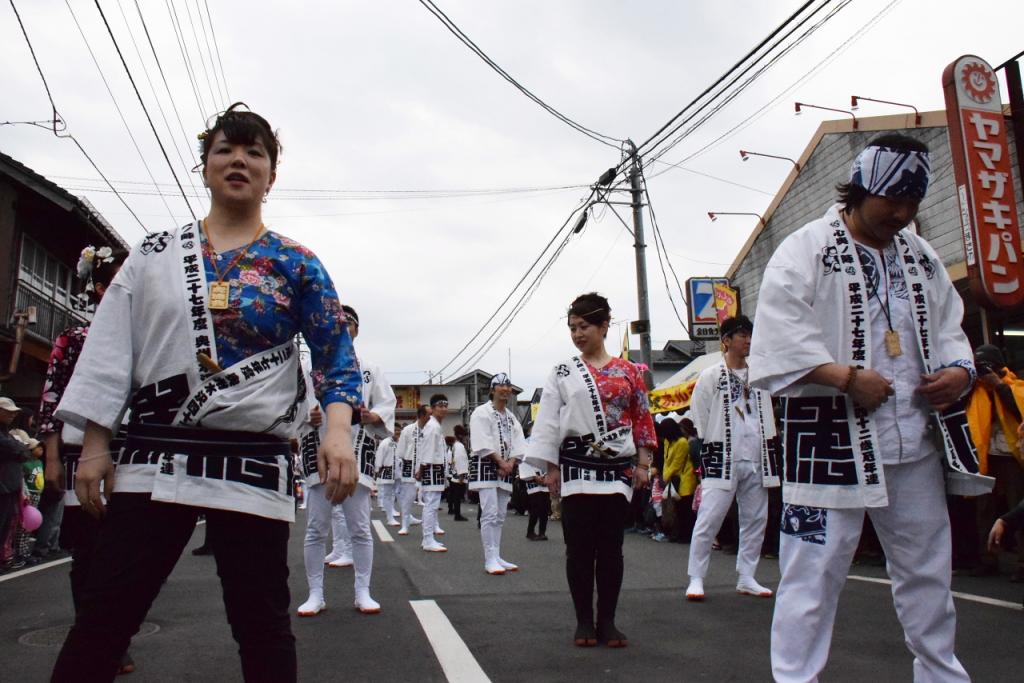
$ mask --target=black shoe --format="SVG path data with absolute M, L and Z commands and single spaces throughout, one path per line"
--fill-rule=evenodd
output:
M 612 648 L 617 648 L 626 647 L 628 643 L 627 636 L 617 629 L 613 622 L 600 622 L 597 627 L 597 635 L 598 641 Z
M 527 539 L 533 541 L 538 539 L 538 535 L 532 532 L 528 532 L 526 536 Z
M 454 516 L 454 521 L 470 521 L 466 517 L 459 515 Z
M 543 533 L 537 535 L 535 540 L 542 541 L 547 541 L 548 537 L 544 534 Z
M 208 545 L 204 544 L 196 548 L 192 551 L 192 555 L 197 556 L 213 555 L 212 548 Z
M 597 645 L 597 633 L 593 625 L 589 623 L 579 623 L 574 634 L 574 645 L 578 647 L 592 647 Z

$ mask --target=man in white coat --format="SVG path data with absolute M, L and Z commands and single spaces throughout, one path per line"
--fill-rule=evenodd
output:
M 323 495 L 323 486 L 318 483 L 308 488 L 307 527 L 304 550 L 309 597 L 298 609 L 298 616 L 314 616 L 325 608 L 323 572 L 325 564 L 333 567 L 354 566 L 355 607 L 364 614 L 380 613 L 380 604 L 370 596 L 370 587 L 373 559 L 373 539 L 370 522 L 371 505 L 370 494 L 374 486 L 376 441 L 393 433 L 396 398 L 380 367 L 359 359 L 363 402 L 360 408 L 360 423 L 352 427 L 353 445 L 359 470 L 359 483 L 353 494 L 339 504 L 331 506 Z M 354 341 L 359 332 L 359 317 L 352 307 L 343 305 L 348 330 Z M 331 528 L 334 540 L 332 554 L 324 557 L 328 523 Z
M 750 383 L 781 397 L 784 478 L 780 566 L 782 574 L 775 605 L 771 643 L 772 672 L 777 682 L 815 681 L 827 662 L 838 601 L 867 511 L 885 552 L 896 612 L 912 655 L 915 681 L 969 681 L 954 652 L 956 618 L 951 591 L 951 542 L 945 492 L 979 495 L 991 484 L 980 476 L 961 401 L 976 377 L 970 345 L 962 330 L 963 303 L 935 250 L 909 227 L 927 190 L 930 171 L 928 148 L 919 140 L 903 135 L 885 135 L 871 141 L 854 162 L 848 182 L 839 186 L 839 203 L 785 239 L 769 260 L 760 291 L 750 361 Z
M 501 558 L 500 551 L 502 531 L 517 466 L 525 454 L 526 444 L 521 425 L 508 407 L 512 392 L 512 383 L 506 373 L 498 373 L 491 379 L 491 400 L 475 409 L 470 418 L 470 489 L 478 492 L 480 503 L 480 529 L 484 558 L 484 569 L 488 574 L 497 575 L 518 570 L 518 566 Z
M 400 465 L 396 456 L 398 443 L 403 426 L 396 423 L 394 433 L 379 443 L 375 456 L 375 480 L 378 488 L 379 504 L 387 520 L 387 526 L 400 526 L 400 522 L 396 518 L 397 511 L 396 504 L 396 492 L 400 475 Z
M 775 429 L 770 397 L 767 393 L 749 386 L 747 361 L 753 325 L 745 315 L 723 320 L 720 331 L 725 350 L 722 361 L 705 369 L 698 378 L 691 404 L 693 421 L 701 441 L 702 496 L 690 546 L 688 572 L 691 581 L 685 593 L 688 600 L 701 601 L 705 598 L 703 582 L 709 567 L 712 543 L 734 499 L 738 505 L 740 529 L 736 568 L 739 577 L 735 590 L 740 594 L 771 598 L 772 591 L 756 582 L 755 575 L 767 521 L 768 499 L 766 487 L 778 487 L 779 479 L 775 470 L 774 443 Z
M 419 482 L 417 478 L 419 451 L 423 437 L 423 429 L 430 419 L 430 406 L 420 404 L 417 409 L 417 418 L 401 431 L 396 453 L 396 481 L 401 525 L 397 535 L 408 535 L 409 527 L 421 523 L 420 519 L 415 518 L 412 514 L 413 505 L 416 498 Z
M 422 430 L 422 440 L 419 445 L 417 462 L 416 479 L 420 482 L 423 505 L 422 534 L 422 550 L 429 552 L 446 552 L 447 548 L 435 538 L 444 532 L 438 526 L 438 512 L 440 499 L 446 485 L 447 463 L 447 446 L 445 442 L 441 423 L 448 411 L 448 400 L 446 395 L 438 393 L 433 395 L 430 400 L 431 415 Z

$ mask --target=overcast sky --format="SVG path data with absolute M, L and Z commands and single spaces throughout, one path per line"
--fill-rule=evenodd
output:
M 138 1 L 186 133 L 182 133 L 131 0 L 102 0 L 102 6 L 186 192 L 202 186 L 188 170 L 205 118 L 230 101 L 243 100 L 279 129 L 285 152 L 264 216 L 268 226 L 307 244 L 327 264 L 343 300 L 360 310 L 359 353 L 381 365 L 393 383 L 418 382 L 447 362 L 491 314 L 588 190 L 582 189 L 422 199 L 361 195 L 318 199 L 315 190 L 476 190 L 587 185 L 620 160 L 618 151 L 589 139 L 549 115 L 490 70 L 416 0 L 254 2 L 219 0 L 173 0 L 200 87 L 197 102 L 165 1 Z M 827 111 L 793 116 L 794 100 L 844 108 L 852 94 L 911 103 L 923 111 L 942 108 L 941 71 L 960 54 L 976 53 L 995 65 L 1024 49 L 1020 34 L 1024 14 L 1019 0 L 983 0 L 966 5 L 948 0 L 855 0 L 663 158 L 673 164 L 691 155 L 797 84 L 758 118 L 679 168 L 649 179 L 649 192 L 678 277 L 722 274 L 754 227 L 753 217 L 707 219 L 707 211 L 763 212 L 789 170 L 787 163 L 760 158 L 741 164 L 738 149 L 798 157 Z M 613 2 L 606 0 L 495 2 L 436 0 L 439 7 L 498 64 L 550 105 L 594 131 L 644 141 L 803 3 L 795 0 Z M 164 230 L 190 218 L 93 1 L 70 4 L 154 177 L 168 193 L 165 207 L 129 137 L 65 2 L 15 0 L 60 112 L 75 136 L 117 188 L 143 194 L 122 195 L 150 230 Z M 596 209 L 584 232 L 574 237 L 509 330 L 475 366 L 490 372 L 506 370 L 529 392 L 542 383 L 551 365 L 574 352 L 565 327 L 564 312 L 575 294 L 596 289 L 611 299 L 614 320 L 608 351 L 618 353 L 625 323 L 637 317 L 633 240 L 609 209 Z M 131 244 L 145 234 L 71 143 L 33 126 L 0 125 L 0 150 L 91 201 Z M 9 4 L 0 7 L 1 121 L 47 120 L 51 107 Z M 685 335 L 671 308 L 647 226 L 654 348 Z M 200 22 L 208 3 L 227 92 L 216 84 Z M 864 103 L 861 115 L 898 113 L 897 107 Z M 155 98 L 132 41 L 133 36 L 157 93 Z M 192 201 L 198 216 L 206 215 L 206 198 Z

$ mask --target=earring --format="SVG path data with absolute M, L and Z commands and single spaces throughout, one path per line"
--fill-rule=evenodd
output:
M 262 200 L 262 203 L 266 204 L 268 200 L 267 198 L 268 194 L 267 196 L 266 193 Z

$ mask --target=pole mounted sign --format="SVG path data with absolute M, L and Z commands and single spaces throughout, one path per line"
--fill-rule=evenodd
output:
M 971 289 L 980 305 L 994 309 L 1010 309 L 1024 304 L 1024 263 L 1021 256 L 1021 242 L 1005 118 L 1003 114 L 996 74 L 990 65 L 979 57 L 966 54 L 947 66 L 942 77 L 945 97 L 950 145 L 961 217 L 963 242 Z
M 720 299 L 724 288 L 736 295 L 735 290 L 730 289 L 730 282 L 727 278 L 715 277 L 696 277 L 687 280 L 689 329 L 691 340 L 717 340 L 719 336 L 719 317 L 718 313 L 720 306 L 716 304 L 716 285 L 720 293 Z

